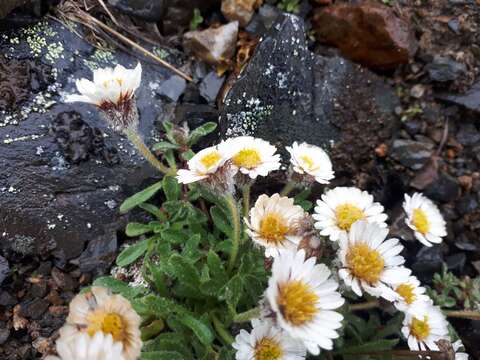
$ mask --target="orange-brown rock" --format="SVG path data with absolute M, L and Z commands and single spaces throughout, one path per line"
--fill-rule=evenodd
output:
M 316 9 L 313 22 L 317 38 L 321 42 L 338 47 L 343 55 L 367 67 L 377 69 L 391 69 L 401 64 L 408 63 L 409 59 L 415 54 L 418 46 L 416 38 L 407 21 L 398 17 L 391 8 L 376 2 L 367 1 L 357 4 L 338 4 Z
M 233 21 L 238 21 L 241 27 L 245 27 L 250 21 L 256 9 L 261 6 L 264 0 L 222 0 L 221 10 L 223 14 L 228 20 Z

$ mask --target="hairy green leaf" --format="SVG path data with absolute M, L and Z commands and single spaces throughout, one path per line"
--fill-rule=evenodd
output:
M 203 345 L 209 345 L 214 341 L 214 336 L 209 326 L 192 316 L 187 314 L 184 314 L 178 317 L 181 323 L 188 327 L 192 330 Z
M 124 201 L 120 207 L 120 212 L 125 213 L 145 202 L 155 195 L 162 187 L 162 180 L 137 193 L 128 198 Z
M 217 128 L 217 124 L 212 122 L 208 122 L 195 129 L 190 133 L 188 141 L 188 145 L 193 145 L 197 143 L 201 138 L 213 132 Z
M 149 239 L 143 240 L 135 244 L 129 246 L 122 251 L 117 258 L 116 261 L 117 266 L 124 267 L 134 262 L 146 252 L 149 244 Z
M 163 180 L 163 189 L 166 196 L 167 201 L 172 201 L 179 200 L 181 191 L 181 188 L 177 180 L 173 177 L 169 176 L 165 176 Z
M 152 231 L 152 227 L 148 224 L 136 223 L 132 222 L 127 224 L 126 231 L 125 231 L 127 236 L 131 237 L 135 237 Z

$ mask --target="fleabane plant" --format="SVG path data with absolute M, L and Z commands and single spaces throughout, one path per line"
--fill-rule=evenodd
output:
M 196 129 L 164 122 L 165 139 L 141 153 L 164 174 L 162 179 L 125 200 L 120 209 L 123 214 L 137 208 L 146 212 L 150 218 L 146 223 L 130 222 L 125 233 L 132 239 L 117 257 L 115 274 L 126 273 L 121 277 L 104 277 L 96 279 L 89 295 L 81 295 L 73 302 L 66 326 L 78 330 L 76 342 L 65 336 L 59 340 L 59 353 L 94 340 L 93 353 L 101 347 L 121 354 L 123 359 L 210 359 L 263 360 L 350 359 L 357 354 L 370 358 L 390 358 L 410 350 L 413 357 L 452 354 L 458 359 L 464 360 L 463 345 L 452 335 L 442 309 L 433 304 L 418 280 L 406 266 L 401 241 L 389 235 L 388 218 L 384 208 L 371 194 L 356 187 L 333 187 L 334 167 L 326 151 L 317 146 L 296 142 L 284 150 L 265 140 L 248 136 L 227 139 L 195 152 L 195 146 L 201 138 L 215 130 L 216 124 L 208 123 Z M 441 213 L 415 194 L 414 199 L 406 198 L 405 221 L 420 242 L 436 243 L 443 233 Z M 284 189 L 260 180 L 275 173 L 275 179 L 285 179 Z M 115 300 L 98 288 L 107 287 L 123 297 Z M 311 196 L 314 186 L 324 195 Z M 291 155 L 281 166 L 283 153 Z

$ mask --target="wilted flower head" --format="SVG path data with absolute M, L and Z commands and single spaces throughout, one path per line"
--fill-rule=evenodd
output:
M 310 176 L 313 180 L 323 184 L 328 184 L 334 178 L 334 174 L 331 161 L 328 155 L 324 150 L 317 146 L 304 143 L 299 144 L 295 141 L 291 147 L 286 147 L 286 150 L 290 153 L 291 157 L 290 161 L 295 172 L 302 175 Z
M 423 244 L 430 247 L 433 243 L 437 244 L 442 242 L 442 237 L 447 236 L 446 227 L 446 223 L 437 206 L 429 199 L 424 196 L 420 193 L 414 193 L 411 197 L 405 193 L 405 200 L 403 204 L 403 207 L 407 215 L 406 223 L 415 233 L 415 237 Z
M 60 337 L 56 343 L 56 349 L 59 356 L 49 356 L 44 360 L 123 360 L 125 359 L 122 353 L 122 342 L 114 342 L 112 336 L 109 334 L 105 334 L 102 332 L 97 332 L 92 336 L 81 332 L 68 325 L 60 330 Z
M 294 201 L 292 198 L 282 197 L 278 194 L 270 196 L 263 194 L 257 200 L 254 207 L 250 211 L 249 219 L 245 219 L 246 223 L 248 227 L 247 232 L 255 243 L 265 248 L 265 255 L 268 257 L 276 256 L 280 250 L 296 250 L 301 239 L 296 230 L 296 224 L 301 221 L 305 214 L 304 210 L 299 205 L 294 205 Z
M 284 330 L 291 337 L 302 341 L 310 353 L 315 355 L 319 354 L 321 348 L 329 350 L 333 349 L 333 340 L 339 336 L 336 330 L 341 327 L 343 317 L 340 313 L 333 311 L 343 305 L 344 300 L 337 291 L 338 283 L 331 279 L 331 271 L 323 264 L 316 264 L 316 258 L 305 259 L 305 251 L 299 251 L 283 251 L 274 260 L 271 277 L 270 277 L 266 294 L 270 308 L 274 312 L 278 326 Z
M 324 236 L 329 236 L 330 240 L 334 241 L 338 240 L 341 235 L 345 235 L 349 232 L 351 227 L 356 221 L 363 220 L 372 223 L 376 223 L 383 228 L 387 227 L 386 221 L 387 217 L 381 204 L 374 201 L 373 196 L 366 192 L 354 187 L 336 187 L 322 195 L 321 200 L 318 200 L 313 217 L 316 220 L 315 227 L 321 231 L 320 234 Z
M 424 304 L 424 306 L 418 306 L 405 313 L 405 318 L 403 322 L 402 333 L 407 340 L 409 348 L 414 351 L 423 350 L 431 350 L 435 351 L 439 350 L 437 343 L 440 340 L 448 337 L 448 323 L 440 308 L 429 302 Z
M 129 301 L 120 295 L 113 295 L 108 289 L 100 287 L 92 287 L 90 292 L 77 295 L 70 304 L 70 310 L 67 320 L 67 325 L 74 327 L 80 332 L 93 337 L 99 332 L 112 337 L 114 342 L 118 342 L 122 344 L 123 348 L 122 354 L 125 360 L 134 360 L 139 357 L 142 345 L 139 328 L 140 324 L 140 317 L 133 309 Z
M 228 139 L 223 143 L 225 148 L 230 154 L 232 162 L 239 170 L 243 174 L 247 175 L 251 178 L 254 179 L 260 176 L 266 176 L 272 171 L 277 170 L 281 167 L 280 160 L 280 155 L 276 153 L 277 149 L 267 141 L 249 136 L 242 136 L 240 137 L 232 138 Z
M 407 268 L 399 266 L 406 262 L 403 257 L 399 255 L 403 248 L 398 239 L 386 239 L 388 233 L 388 229 L 381 228 L 378 224 L 361 221 L 354 223 L 348 235 L 342 235 L 339 241 L 339 249 L 338 256 L 342 267 L 339 271 L 339 275 L 344 281 L 347 286 L 351 288 L 353 292 L 360 297 L 364 291 L 374 296 L 387 298 L 386 299 L 392 301 L 398 297 L 389 286 L 407 281 L 411 271 Z
M 136 91 L 140 85 L 141 80 L 142 68 L 140 63 L 133 69 L 127 69 L 121 65 L 118 65 L 114 68 L 105 68 L 94 70 L 93 75 L 93 81 L 86 79 L 80 79 L 76 81 L 76 86 L 80 94 L 69 95 L 66 99 L 67 102 L 82 102 L 94 104 L 100 109 L 111 126 L 118 131 L 136 127 L 138 120 L 138 115 L 137 108 L 134 97 Z
M 260 320 L 256 319 L 251 321 L 253 329 L 250 333 L 242 329 L 236 337 L 232 347 L 237 350 L 235 360 L 300 360 L 305 359 L 306 353 L 306 349 L 302 342 L 292 338 L 282 330 L 274 325 L 272 321 L 268 319 Z

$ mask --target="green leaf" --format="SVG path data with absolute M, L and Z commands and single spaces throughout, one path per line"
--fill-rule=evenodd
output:
M 145 202 L 155 195 L 162 187 L 162 180 L 137 193 L 128 198 L 124 201 L 120 207 L 120 212 L 125 213 Z
M 146 252 L 149 244 L 149 240 L 142 240 L 137 243 L 127 247 L 119 254 L 116 260 L 117 266 L 124 267 L 134 262 Z
M 182 244 L 186 243 L 190 236 L 188 232 L 184 230 L 166 229 L 161 233 L 162 239 L 169 242 L 169 243 L 176 244 Z
M 190 23 L 190 30 L 193 31 L 197 30 L 199 26 L 204 20 L 199 9 L 195 7 L 194 12 L 192 19 Z
M 188 284 L 193 287 L 196 288 L 200 282 L 200 276 L 198 271 L 193 264 L 192 264 L 185 258 L 177 254 L 173 254 L 169 260 L 169 264 L 173 270 L 173 275 L 181 282 L 179 283 Z
M 179 200 L 181 191 L 181 188 L 177 180 L 173 177 L 169 176 L 165 176 L 163 180 L 163 189 L 166 196 L 167 201 L 172 201 Z
M 152 352 L 142 353 L 140 359 L 141 360 L 184 360 L 184 358 L 182 354 L 178 352 L 174 351 L 154 351 Z
M 131 287 L 126 283 L 108 276 L 100 277 L 96 279 L 93 283 L 94 286 L 99 286 L 108 288 L 114 292 L 120 294 L 126 298 L 130 300 L 143 293 L 145 289 L 140 287 Z
M 201 138 L 216 130 L 217 126 L 217 124 L 213 122 L 208 122 L 195 129 L 190 133 L 188 141 L 188 145 L 193 145 L 198 142 Z
M 228 220 L 228 218 L 225 213 L 221 210 L 221 208 L 217 206 L 214 206 L 210 208 L 210 213 L 213 221 L 216 227 L 229 237 L 233 236 L 232 235 L 232 231 L 233 231 L 231 224 Z
M 163 141 L 161 141 L 153 145 L 152 149 L 153 151 L 157 151 L 164 152 L 168 150 L 175 150 L 180 148 L 180 146 L 176 144 L 173 144 L 169 142 Z
M 187 314 L 184 314 L 179 317 L 180 322 L 192 330 L 203 345 L 207 346 L 211 344 L 214 340 L 214 336 L 210 328 L 205 324 L 201 321 L 192 316 Z
M 226 301 L 231 307 L 236 308 L 237 305 L 242 295 L 243 291 L 243 279 L 238 275 L 234 275 L 228 282 L 224 287 L 221 292 L 223 294 L 222 299 L 225 299 Z
M 152 231 L 152 227 L 148 224 L 136 223 L 128 223 L 125 231 L 127 236 L 131 237 L 135 237 Z
M 389 350 L 395 347 L 399 341 L 398 339 L 387 340 L 386 338 L 381 340 L 377 340 L 366 343 L 359 345 L 351 346 L 347 346 L 337 352 L 344 355 L 346 353 L 351 354 L 355 354 L 363 352 L 382 351 Z
M 192 359 L 192 355 L 190 350 L 184 337 L 179 333 L 169 332 L 165 332 L 160 334 L 153 340 L 143 345 L 143 351 L 147 352 L 160 351 L 173 351 L 180 352 L 184 357 L 184 359 Z
M 148 212 L 157 218 L 157 219 L 161 221 L 165 221 L 167 220 L 165 214 L 161 212 L 161 211 L 158 207 L 148 203 L 143 203 L 139 205 L 140 208 Z
M 214 252 L 210 250 L 207 256 L 207 263 L 210 275 L 213 278 L 215 278 L 226 282 L 228 278 L 226 271 L 223 265 L 223 263 L 219 256 Z

